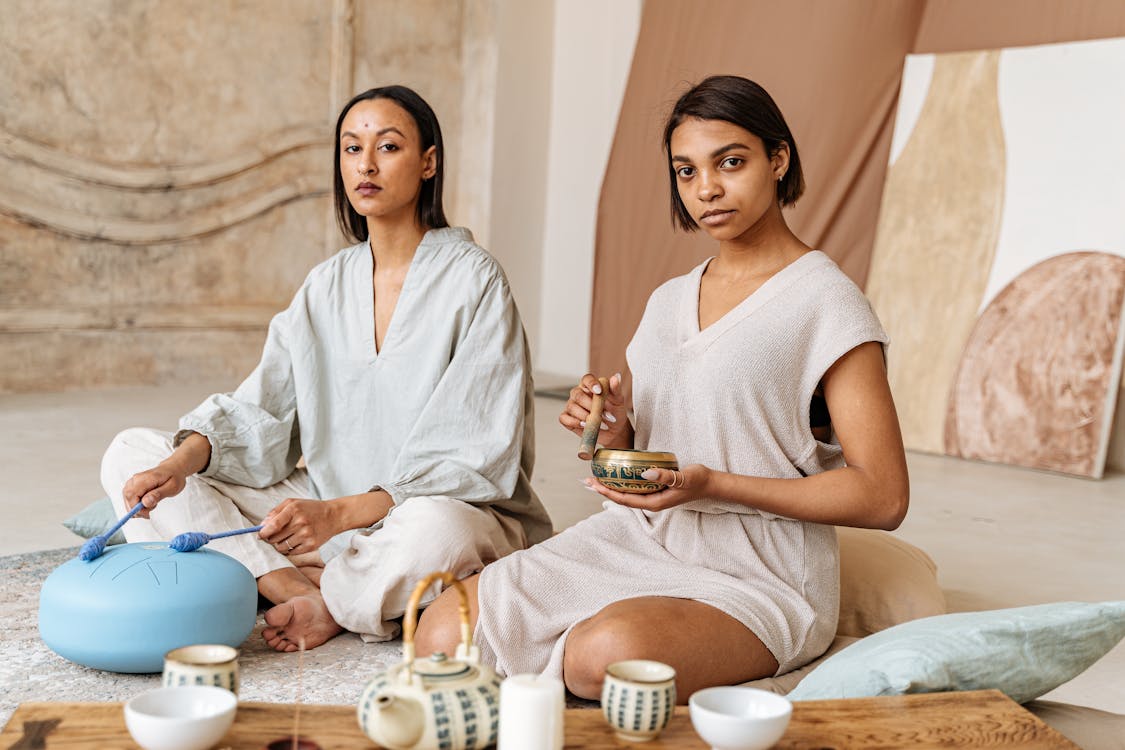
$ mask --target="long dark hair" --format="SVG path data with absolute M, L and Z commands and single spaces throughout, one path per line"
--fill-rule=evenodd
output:
M 416 217 L 420 225 L 426 228 L 440 228 L 449 226 L 443 208 L 442 198 L 444 165 L 444 147 L 439 123 L 435 114 L 426 101 L 410 88 L 398 85 L 392 85 L 368 90 L 355 96 L 343 108 L 336 123 L 334 161 L 334 199 L 338 225 L 346 237 L 355 242 L 365 241 L 368 237 L 367 219 L 355 210 L 348 199 L 340 169 L 341 146 L 340 139 L 342 124 L 350 109 L 358 103 L 366 100 L 387 99 L 396 103 L 412 117 L 419 131 L 423 153 L 432 146 L 436 147 L 436 169 L 434 175 L 423 182 L 416 208 Z
M 670 142 L 673 132 L 685 119 L 722 120 L 743 128 L 761 139 L 769 156 L 776 154 L 784 142 L 789 147 L 789 167 L 775 189 L 777 198 L 782 206 L 793 205 L 804 192 L 805 184 L 795 140 L 780 110 L 770 95 L 759 84 L 739 76 L 723 75 L 709 77 L 691 88 L 678 99 L 665 125 L 663 143 L 666 155 L 671 188 L 671 211 L 673 223 L 686 231 L 695 231 L 698 226 L 679 197 L 675 168 L 672 164 Z

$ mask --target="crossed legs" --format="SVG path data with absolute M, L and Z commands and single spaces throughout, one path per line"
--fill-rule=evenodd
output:
M 286 555 L 251 533 L 212 541 L 210 547 L 236 558 L 255 576 L 260 594 L 276 605 L 267 612 L 263 636 L 271 647 L 284 652 L 319 646 L 347 627 L 370 640 L 386 640 L 398 634 L 394 619 L 401 616 L 417 580 L 434 570 L 453 570 L 460 578 L 479 570 L 487 563 L 527 545 L 520 523 L 488 509 L 443 497 L 416 497 L 394 510 L 377 531 L 355 534 L 349 548 L 324 565 L 319 553 Z M 160 503 L 147 519 L 132 519 L 123 528 L 130 542 L 167 541 L 184 531 L 220 532 L 259 524 L 268 512 L 286 498 L 314 496 L 307 472 L 298 468 L 287 479 L 267 488 L 251 488 L 196 475 L 189 477 L 183 492 Z M 172 452 L 172 434 L 139 428 L 122 431 L 112 442 L 102 461 L 102 483 L 118 514 L 125 513 L 122 489 L 128 478 L 159 463 Z M 437 589 L 423 599 L 423 606 L 438 594 Z
M 147 519 L 131 519 L 123 528 L 129 542 L 167 541 L 183 531 L 217 532 L 234 530 L 261 523 L 270 509 L 288 497 L 311 497 L 312 491 L 306 471 L 298 469 L 283 481 L 266 488 L 251 488 L 199 476 L 189 476 L 183 492 L 160 503 Z M 319 553 L 287 556 L 255 535 L 247 534 L 212 541 L 208 546 L 240 561 L 256 578 L 259 593 L 276 606 L 267 613 L 267 628 L 263 633 L 270 645 L 281 650 L 296 650 L 297 642 L 283 643 L 274 630 L 277 625 L 288 620 L 282 612 L 302 611 L 310 624 L 301 634 L 309 648 L 324 642 L 342 630 L 315 604 L 319 598 L 319 582 L 323 568 Z M 119 515 L 125 512 L 122 490 L 124 483 L 134 474 L 156 465 L 172 452 L 172 434 L 140 427 L 121 432 L 115 437 L 103 458 L 101 475 L 103 486 Z
M 757 636 L 738 621 L 714 607 L 697 601 L 662 597 L 641 597 L 613 603 L 571 629 L 564 648 L 563 678 L 567 688 L 578 697 L 594 700 L 599 699 L 606 666 L 616 661 L 627 659 L 653 659 L 670 665 L 675 669 L 678 701 L 684 704 L 693 692 L 706 687 L 735 684 L 772 675 L 777 671 L 778 662 Z M 423 656 L 439 650 L 452 655 L 460 637 L 458 609 L 459 598 L 455 590 L 446 590 L 423 613 L 415 638 L 417 653 Z M 463 580 L 470 597 L 471 628 L 475 628 L 479 605 L 477 594 L 479 575 Z
M 432 571 L 449 570 L 459 577 L 469 576 L 489 563 L 527 544 L 521 524 L 489 509 L 442 497 L 416 497 L 392 510 L 378 530 L 353 535 L 349 547 L 325 565 L 322 576 L 317 578 L 320 588 L 292 598 L 266 612 L 267 628 L 262 632 L 271 647 L 285 651 L 295 651 L 303 638 L 307 648 L 325 641 L 343 628 L 359 633 L 366 641 L 382 641 L 395 637 L 400 630 L 396 619 L 402 616 L 417 582 Z M 421 599 L 424 607 L 438 595 L 440 584 L 436 583 Z

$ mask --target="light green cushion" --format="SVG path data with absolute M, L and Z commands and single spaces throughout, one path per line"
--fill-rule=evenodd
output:
M 99 535 L 107 531 L 119 520 L 108 497 L 104 497 L 95 501 L 73 516 L 63 521 L 63 525 L 74 533 L 84 538 L 91 538 Z M 108 545 L 125 544 L 126 540 L 123 534 L 119 529 L 108 541 Z
M 1125 635 L 1125 601 L 1098 603 L 1065 602 L 1008 609 L 933 616 L 898 625 L 865 638 L 835 654 L 804 678 L 788 696 L 791 700 L 813 700 L 997 688 L 1019 703 L 1030 701 L 1077 676 L 1114 647 Z

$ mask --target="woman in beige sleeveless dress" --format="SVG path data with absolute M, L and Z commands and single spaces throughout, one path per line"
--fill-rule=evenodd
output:
M 538 672 L 561 675 L 574 695 L 597 698 L 607 664 L 629 658 L 657 659 L 675 667 L 680 701 L 702 687 L 736 683 L 792 670 L 823 654 L 835 634 L 839 595 L 836 525 L 895 529 L 908 507 L 908 479 L 902 440 L 884 369 L 886 335 L 861 292 L 826 255 L 803 244 L 788 228 L 781 209 L 799 198 L 804 186 L 796 143 L 777 106 L 760 86 L 743 78 L 724 76 L 707 79 L 680 97 L 665 128 L 674 221 L 687 232 L 701 228 L 718 242 L 718 253 L 687 274 L 666 282 L 653 293 L 626 355 L 633 378 L 633 421 L 626 413 L 619 374 L 609 379 L 602 446 L 673 451 L 682 471 L 651 470 L 651 478 L 669 487 L 650 495 L 621 494 L 589 479 L 587 485 L 607 498 L 604 510 L 541 544 L 499 560 L 468 583 L 475 594 L 475 642 L 502 674 Z M 424 613 L 417 638 L 420 653 L 451 649 L 457 640 L 456 596 L 443 595 Z M 588 373 L 572 393 L 559 422 L 580 435 L 599 381 Z

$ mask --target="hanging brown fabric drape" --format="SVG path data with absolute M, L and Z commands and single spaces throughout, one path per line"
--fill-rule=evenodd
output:
M 662 124 L 676 98 L 691 84 L 717 72 L 742 75 L 761 83 L 775 98 L 796 136 L 808 186 L 804 198 L 786 214 L 791 227 L 805 242 L 826 252 L 862 287 L 868 271 L 905 54 L 946 52 L 1125 36 L 1125 3 L 1115 0 L 851 0 L 847 2 L 742 0 L 645 0 L 637 46 L 599 203 L 589 361 L 594 373 L 625 372 L 625 348 L 640 319 L 649 294 L 659 283 L 688 270 L 716 250 L 713 242 L 701 232 L 691 235 L 674 231 L 670 218 L 668 181 L 660 140 Z

